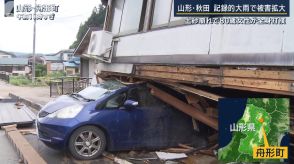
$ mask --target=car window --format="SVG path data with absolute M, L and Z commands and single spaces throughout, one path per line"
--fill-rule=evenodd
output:
M 90 86 L 86 88 L 79 92 L 78 93 L 78 94 L 87 99 L 91 99 L 96 100 L 98 99 L 106 93 L 108 93 L 119 89 L 124 87 L 126 86 L 117 81 L 113 81 L 109 80 L 110 81 L 105 81 L 102 83 L 96 85 Z
M 122 93 L 120 94 L 119 94 L 113 97 L 109 100 L 106 102 L 105 108 L 117 108 L 123 105 L 124 102 L 126 98 L 126 93 Z
M 138 88 L 133 88 L 129 90 L 128 93 L 128 100 L 131 100 L 139 102 L 139 97 Z
M 103 88 L 92 86 L 90 86 L 86 88 L 78 93 L 79 94 L 87 99 L 91 99 L 96 100 L 98 99 L 107 92 L 108 92 L 108 90 Z

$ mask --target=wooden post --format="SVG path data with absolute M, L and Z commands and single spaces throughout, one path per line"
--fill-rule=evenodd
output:
M 61 84 L 62 88 L 62 96 L 64 93 L 64 78 L 62 76 L 61 81 L 62 79 L 62 86 Z

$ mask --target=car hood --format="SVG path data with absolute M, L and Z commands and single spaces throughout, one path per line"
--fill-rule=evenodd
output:
M 52 101 L 51 101 L 45 105 L 42 109 L 42 111 L 46 111 L 48 113 L 52 113 L 56 111 L 64 108 L 67 107 L 74 105 L 78 105 L 79 104 L 84 105 L 88 102 L 84 102 L 76 99 L 72 97 L 67 95 L 62 95 L 64 96 L 61 96 Z

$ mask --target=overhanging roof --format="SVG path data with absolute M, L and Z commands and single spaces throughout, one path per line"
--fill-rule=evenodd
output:
M 0 55 L 2 53 L 8 55 L 10 55 L 12 57 L 16 57 L 16 55 L 12 53 L 0 50 Z
M 59 55 L 52 56 L 54 55 L 51 56 L 47 55 L 49 56 L 44 56 L 45 60 L 48 61 L 61 61 L 61 59 Z
M 79 66 L 74 63 L 67 62 L 63 62 L 64 66 L 67 67 L 77 67 Z

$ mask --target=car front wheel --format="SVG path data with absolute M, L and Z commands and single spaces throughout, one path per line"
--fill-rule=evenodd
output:
M 98 157 L 104 152 L 106 145 L 106 141 L 104 133 L 98 128 L 94 126 L 86 126 L 79 128 L 74 131 L 74 132 L 71 136 L 69 142 L 69 150 L 71 153 L 75 158 L 83 160 L 87 160 L 94 159 Z

